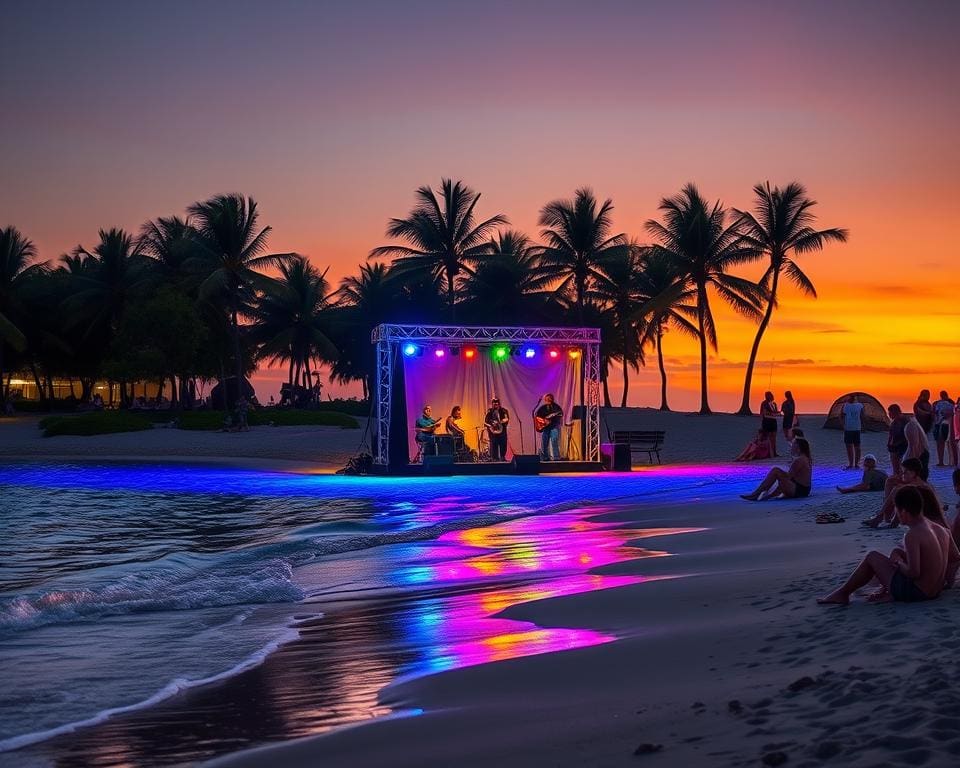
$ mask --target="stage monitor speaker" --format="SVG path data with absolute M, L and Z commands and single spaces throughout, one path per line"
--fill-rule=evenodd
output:
M 454 468 L 454 455 L 425 455 L 423 458 L 423 473 L 426 475 L 452 475 Z
M 540 457 L 536 454 L 514 454 L 512 461 L 514 472 L 521 475 L 538 475 L 540 470 Z
M 632 457 L 629 443 L 603 443 L 601 446 L 601 459 L 605 470 L 612 471 L 626 471 L 628 472 L 632 470 Z
M 585 420 L 586 416 L 586 410 L 585 406 L 581 405 L 576 405 L 571 408 L 571 420 Z

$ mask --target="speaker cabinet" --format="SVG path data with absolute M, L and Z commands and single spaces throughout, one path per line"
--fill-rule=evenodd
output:
M 603 443 L 601 446 L 601 459 L 604 469 L 611 471 L 624 471 L 628 472 L 632 470 L 632 457 L 629 443 Z
M 540 470 L 540 457 L 536 454 L 514 454 L 512 464 L 516 474 L 525 475 L 538 475 Z
M 423 457 L 423 473 L 426 475 L 452 475 L 454 468 L 454 455 L 427 455 Z

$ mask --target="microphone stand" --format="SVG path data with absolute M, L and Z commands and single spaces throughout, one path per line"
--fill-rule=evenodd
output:
M 517 422 L 520 431 L 521 449 L 521 453 L 525 454 L 524 437 L 522 425 L 522 421 L 518 417 Z

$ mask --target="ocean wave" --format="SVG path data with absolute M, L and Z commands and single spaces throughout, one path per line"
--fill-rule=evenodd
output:
M 115 582 L 100 586 L 71 589 L 53 589 L 34 596 L 19 596 L 0 603 L 0 633 L 16 632 L 56 623 L 88 620 L 107 616 L 147 612 L 185 610 L 243 604 L 293 602 L 303 599 L 305 592 L 293 582 L 293 566 L 285 559 L 271 559 L 266 561 L 185 573 L 183 569 L 161 568 L 124 576 Z
M 98 724 L 113 716 L 147 708 L 173 696 L 182 691 L 220 681 L 244 672 L 259 665 L 271 654 L 282 646 L 298 638 L 299 632 L 295 625 L 288 628 L 279 636 L 225 671 L 208 676 L 194 679 L 178 678 L 171 681 L 150 696 L 133 704 L 102 710 L 90 717 L 44 730 L 14 736 L 0 741 L 0 753 L 13 751 L 86 727 Z

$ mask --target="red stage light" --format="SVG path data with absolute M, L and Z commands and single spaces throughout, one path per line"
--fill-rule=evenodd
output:
M 463 352 L 464 358 L 472 360 L 476 355 L 476 350 L 473 348 L 466 348 Z
M 558 358 L 560 354 L 558 350 L 554 349 L 550 349 L 548 353 L 549 357 L 554 360 Z

